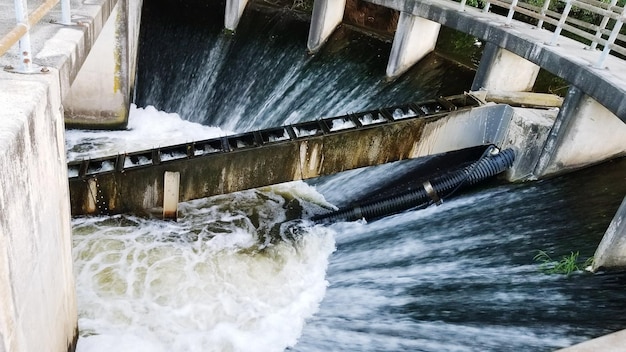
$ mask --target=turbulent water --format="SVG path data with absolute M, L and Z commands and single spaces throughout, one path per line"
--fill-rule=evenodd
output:
M 581 272 L 568 276 L 542 274 L 533 258 L 541 249 L 556 258 L 578 251 L 585 258 L 592 254 L 626 192 L 626 160 L 618 160 L 563 177 L 524 184 L 502 184 L 494 182 L 459 195 L 440 206 L 393 215 L 373 222 L 346 222 L 323 226 L 293 219 L 352 202 L 403 177 L 411 161 L 352 171 L 307 183 L 297 182 L 180 204 L 180 220 L 172 222 L 126 216 L 77 218 L 73 220 L 75 268 L 79 303 L 79 351 L 497 351 L 507 350 L 548 351 L 626 327 L 626 278 L 621 274 L 593 275 Z M 432 54 L 401 79 L 389 83 L 383 76 L 390 45 L 343 27 L 319 55 L 309 56 L 303 51 L 308 25 L 305 20 L 273 12 L 247 10 L 236 34 L 221 32 L 223 4 L 156 2 L 145 4 L 137 96 L 138 108 L 132 108 L 128 131 L 104 132 L 67 131 L 68 158 L 77 159 L 208 138 L 241 131 L 462 92 L 471 82 L 471 72 Z

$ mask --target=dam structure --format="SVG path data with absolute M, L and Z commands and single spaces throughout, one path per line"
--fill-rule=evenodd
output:
M 65 128 L 118 129 L 126 128 L 135 82 L 142 1 L 124 0 L 40 1 L 0 0 L 0 75 L 0 166 L 0 278 L 0 351 L 73 351 L 78 337 L 76 293 L 72 265 L 70 220 L 74 204 L 70 204 L 68 163 L 65 151 Z M 491 111 L 483 115 L 450 106 L 428 124 L 415 124 L 416 131 L 432 133 L 412 142 L 402 158 L 422 157 L 472 146 L 494 143 L 518 148 L 517 168 L 508 175 L 511 180 L 535 180 L 555 176 L 626 155 L 626 54 L 620 32 L 625 10 L 612 3 L 570 0 L 557 18 L 546 8 L 535 9 L 517 2 L 492 1 L 482 10 L 449 0 L 366 0 L 368 4 L 381 6 L 397 12 L 397 25 L 386 71 L 379 74 L 392 80 L 402 75 L 435 48 L 441 25 L 478 37 L 485 45 L 472 87 L 468 87 L 485 106 L 470 111 Z M 301 47 L 313 54 L 321 49 L 344 18 L 345 0 L 314 0 L 308 40 Z M 593 270 L 623 269 L 626 265 L 625 198 L 596 253 Z M 522 104 L 525 108 L 490 104 L 486 102 L 522 101 L 532 89 L 540 67 L 571 85 L 558 109 L 548 109 L 535 101 Z M 305 155 L 295 163 L 308 167 L 314 177 L 324 161 L 312 157 L 316 140 L 301 143 L 283 144 L 284 153 Z M 585 34 L 574 26 L 568 14 L 573 6 L 592 11 L 607 19 Z M 245 0 L 226 0 L 223 26 L 234 33 L 249 3 Z M 89 162 L 73 161 L 69 166 L 83 178 L 85 190 L 98 194 L 97 180 L 88 178 Z M 149 187 L 162 188 L 166 182 L 186 182 L 166 168 L 158 168 L 162 174 Z M 258 132 L 236 136 L 244 143 L 263 144 L 263 135 Z M 374 155 L 369 160 L 336 167 L 338 171 L 380 163 Z M 151 188 L 146 208 L 166 205 Z M 483 138 L 464 144 L 464 133 L 473 129 Z M 172 146 L 171 153 L 189 153 L 192 145 Z M 516 12 L 538 20 L 530 24 L 516 20 Z M 581 42 L 561 34 L 569 31 L 586 39 Z M 184 198 L 175 189 L 173 207 Z M 98 207 L 97 198 L 86 207 Z M 234 186 L 223 191 L 244 190 Z M 218 146 L 228 146 L 227 137 Z M 446 138 L 438 133 L 446 129 Z M 454 140 L 458 145 L 444 144 Z

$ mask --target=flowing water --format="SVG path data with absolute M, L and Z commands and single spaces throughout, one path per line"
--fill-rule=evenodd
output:
M 626 277 L 622 274 L 593 275 L 581 272 L 568 276 L 542 274 L 533 258 L 542 249 L 557 259 L 573 251 L 590 257 L 626 192 L 626 160 L 621 159 L 558 178 L 523 184 L 489 183 L 447 200 L 440 206 L 393 215 L 370 223 L 350 222 L 322 225 L 291 219 L 355 201 L 401 179 L 416 162 L 402 162 L 348 172 L 304 183 L 296 182 L 183 203 L 177 223 L 126 216 L 77 218 L 73 220 L 75 266 L 79 304 L 79 351 L 506 351 L 548 351 L 626 327 Z M 462 92 L 470 85 L 473 72 L 432 54 L 399 80 L 387 83 L 383 75 L 390 45 L 343 27 L 320 53 L 310 57 L 303 50 L 309 23 L 281 12 L 247 10 L 236 34 L 222 32 L 223 3 L 180 3 L 176 12 L 171 2 L 145 3 L 137 94 L 127 131 L 107 132 L 68 131 L 67 138 L 68 158 L 73 159 L 148 148 L 293 122 Z

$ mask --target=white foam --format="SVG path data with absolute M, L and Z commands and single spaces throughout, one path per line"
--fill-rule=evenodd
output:
M 110 131 L 66 130 L 66 145 L 68 161 L 112 155 L 148 149 L 158 147 L 179 144 L 218 137 L 231 134 L 231 131 L 225 131 L 217 127 L 204 126 L 200 124 L 183 120 L 178 114 L 159 111 L 152 106 L 144 108 L 139 108 L 132 104 L 130 110 L 127 130 Z
M 231 196 L 221 196 L 203 206 L 197 202 L 188 208 L 197 210 L 186 215 L 177 223 L 127 217 L 74 219 L 74 251 L 79 303 L 79 351 L 226 351 L 281 351 L 296 344 L 306 320 L 316 312 L 327 287 L 325 276 L 329 256 L 335 250 L 333 234 L 330 229 L 318 226 L 305 228 L 302 236 L 290 241 L 277 241 L 266 247 L 259 237 L 264 222 L 273 222 L 274 213 L 283 208 L 275 200 L 282 198 L 270 193 L 250 191 Z M 263 216 L 258 226 L 254 225 L 249 217 L 237 210 L 245 205 Z
M 330 206 L 316 190 L 301 181 L 180 204 L 182 216 L 177 223 L 123 216 L 79 218 L 73 220 L 74 257 L 78 299 L 80 336 L 77 348 L 80 352 L 117 351 L 280 351 L 296 344 L 306 320 L 316 312 L 328 286 L 325 277 L 329 257 L 335 248 L 334 233 L 332 229 L 302 223 L 296 232 L 274 233 L 276 226 L 287 219 L 287 202 L 296 200 L 305 213 L 318 205 Z M 140 109 L 133 107 L 128 131 L 68 131 L 69 159 L 145 149 L 154 146 L 208 138 L 225 133 L 221 130 L 181 120 L 178 115 L 160 112 L 151 107 Z

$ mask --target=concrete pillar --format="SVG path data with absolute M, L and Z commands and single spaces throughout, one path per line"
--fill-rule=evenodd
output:
M 63 102 L 65 113 L 66 127 L 102 129 L 121 129 L 126 127 L 134 83 L 141 7 L 142 1 L 119 0 L 115 6 L 109 18 L 81 69 L 72 83 L 70 90 Z
M 607 109 L 575 87 L 571 87 L 548 137 L 535 172 L 537 178 L 562 173 L 594 164 L 626 154 L 626 124 Z
M 592 267 L 592 271 L 605 270 L 621 270 L 626 269 L 626 197 L 625 197 L 601 241 L 594 255 L 594 261 Z
M 499 47 L 493 43 L 487 42 L 483 51 L 482 57 L 472 85 L 472 90 L 477 90 L 484 89 L 496 91 L 531 91 L 541 67 L 505 49 Z
M 386 72 L 387 76 L 391 78 L 395 78 L 408 70 L 413 65 L 429 53 L 434 50 L 437 40 L 441 24 L 401 11 Z
M 225 28 L 232 31 L 235 31 L 241 17 L 247 4 L 248 0 L 226 0 L 225 17 Z
M 163 207 L 163 218 L 176 220 L 177 218 L 179 197 L 180 191 L 180 172 L 174 172 L 166 171 L 164 174 Z
M 310 28 L 307 45 L 309 52 L 314 53 L 320 49 L 335 29 L 341 22 L 344 14 L 346 0 L 315 0 L 312 13 Z

